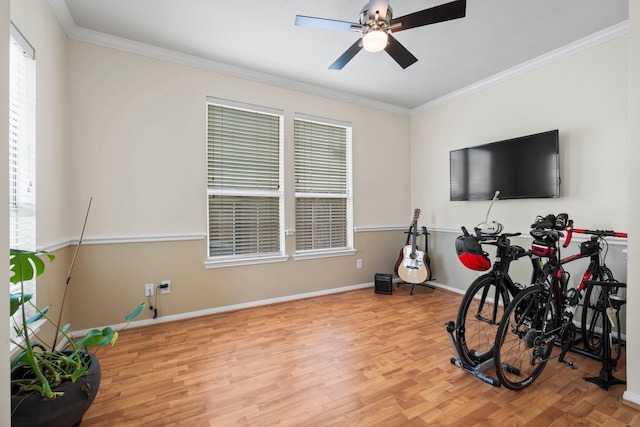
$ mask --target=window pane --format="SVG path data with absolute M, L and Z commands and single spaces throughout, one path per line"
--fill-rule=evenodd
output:
M 208 134 L 208 187 L 223 188 L 279 189 L 279 161 L 280 117 L 266 114 L 224 107 L 216 105 L 209 105 Z
M 295 142 L 295 162 L 296 192 L 315 193 L 330 193 L 345 194 L 347 190 L 347 172 L 346 167 L 347 163 L 346 128 L 300 120 L 296 120 L 294 132 Z
M 218 256 L 248 254 L 258 254 L 279 253 L 280 249 L 279 197 L 221 196 L 209 196 L 209 204 L 210 256 Z
M 297 198 L 296 203 L 296 250 L 312 250 L 347 247 L 347 228 L 345 219 L 347 214 L 347 200 L 344 198 L 339 199 L 329 198 Z

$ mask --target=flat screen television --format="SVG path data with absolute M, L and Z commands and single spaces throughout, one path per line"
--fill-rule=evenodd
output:
M 559 138 L 558 129 L 536 134 L 450 151 L 450 201 L 487 200 L 492 199 L 496 191 L 500 191 L 499 199 L 552 198 L 559 197 L 560 176 L 559 171 Z

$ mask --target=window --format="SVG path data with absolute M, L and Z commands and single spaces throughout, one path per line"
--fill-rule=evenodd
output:
M 297 114 L 294 122 L 295 172 L 296 255 L 324 253 L 332 251 L 353 251 L 351 183 L 351 128 L 350 124 L 305 116 Z
M 15 248 L 35 250 L 35 58 L 33 49 L 12 24 L 10 42 L 10 71 L 9 144 L 10 198 L 9 202 L 10 212 L 10 246 Z
M 36 99 L 35 90 L 36 86 L 35 73 L 35 53 L 33 48 L 12 24 L 10 30 L 10 66 L 9 89 L 9 201 L 10 223 L 10 247 L 28 250 L 36 250 L 35 221 L 35 105 Z M 25 283 L 25 293 L 34 294 L 33 302 L 35 302 L 35 279 Z M 11 293 L 19 292 L 19 285 L 13 285 L 9 288 Z M 16 337 L 11 327 L 11 338 Z M 27 313 L 28 317 L 36 312 Z M 20 311 L 13 316 L 21 315 Z
M 283 226 L 282 155 L 283 115 L 280 111 L 208 98 L 208 191 L 208 266 L 224 265 L 228 262 L 235 264 L 239 262 L 270 262 L 284 258 Z

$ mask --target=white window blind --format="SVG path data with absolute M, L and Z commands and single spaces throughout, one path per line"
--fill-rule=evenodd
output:
M 13 25 L 10 25 L 10 47 L 9 104 L 9 180 L 10 248 L 29 250 L 36 250 L 35 219 L 36 209 L 35 186 L 35 160 L 36 80 L 35 53 L 33 48 Z M 35 304 L 36 279 L 24 283 L 24 293 L 33 294 L 31 301 Z M 27 305 L 25 313 L 29 318 L 36 312 L 31 305 Z M 20 284 L 10 285 L 10 293 L 20 292 Z M 10 331 L 11 341 L 16 338 L 15 330 L 11 326 Z M 17 311 L 14 316 L 22 316 L 21 311 Z M 21 322 L 14 322 L 11 318 L 11 325 L 17 325 Z
M 9 144 L 9 169 L 10 247 L 31 250 L 35 250 L 35 104 L 35 58 L 33 49 L 12 24 L 11 29 L 10 43 Z
M 282 160 L 282 113 L 267 111 L 209 102 L 208 107 L 208 210 L 209 232 L 209 257 L 242 257 L 278 255 L 283 254 L 283 223 Z
M 352 248 L 352 244 L 351 164 L 351 125 L 325 122 L 304 117 L 299 115 L 294 121 L 296 238 L 296 252 L 330 250 Z

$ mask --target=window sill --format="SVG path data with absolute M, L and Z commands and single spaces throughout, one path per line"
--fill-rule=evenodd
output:
M 343 256 L 350 256 L 354 255 L 358 251 L 354 249 L 344 248 L 343 249 L 331 250 L 324 250 L 310 251 L 300 252 L 293 255 L 294 260 L 304 260 L 311 259 L 332 257 Z
M 231 257 L 221 257 L 217 259 L 209 259 L 203 263 L 206 269 L 217 268 L 237 266 L 283 262 L 288 260 L 290 256 L 284 255 L 269 255 L 271 256 L 241 258 Z

